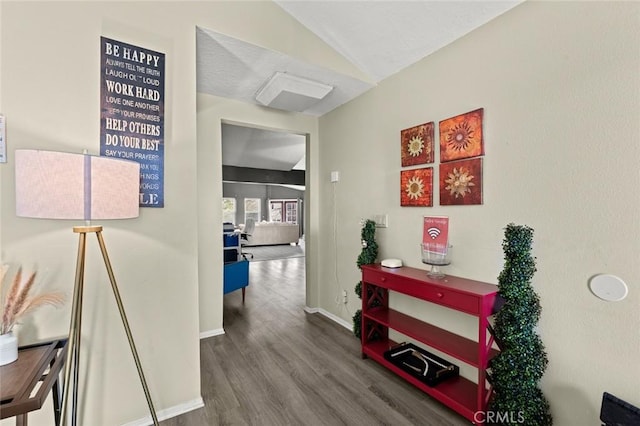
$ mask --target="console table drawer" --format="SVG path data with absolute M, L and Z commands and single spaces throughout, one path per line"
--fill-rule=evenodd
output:
M 391 272 L 379 271 L 373 271 L 365 269 L 363 272 L 363 280 L 367 283 L 380 287 L 449 307 L 475 315 L 479 314 L 480 310 L 479 299 L 475 296 L 452 290 L 446 287 L 415 281 L 409 281 L 404 277 L 395 275 Z
M 396 287 L 399 285 L 406 285 L 401 277 L 397 277 L 391 274 L 383 272 L 364 270 L 363 273 L 363 280 L 368 283 L 373 284 L 377 286 L 388 288 L 392 287 Z
M 453 291 L 443 288 L 439 288 L 434 286 L 430 286 L 425 289 L 424 299 L 445 306 L 469 313 L 475 314 L 479 313 L 479 305 L 478 300 L 476 297 Z

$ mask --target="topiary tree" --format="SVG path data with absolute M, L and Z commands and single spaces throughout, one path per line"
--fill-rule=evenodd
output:
M 357 265 L 359 269 L 364 264 L 371 264 L 375 262 L 378 254 L 378 246 L 375 240 L 375 230 L 376 232 L 375 222 L 368 219 L 364 221 L 361 233 L 362 250 L 357 260 Z
M 361 238 L 362 250 L 357 259 L 357 267 L 360 269 L 363 264 L 371 264 L 375 262 L 378 254 L 378 246 L 375 240 L 375 233 L 376 229 L 374 220 L 365 220 L 362 227 L 361 234 Z M 361 337 L 361 309 L 358 309 L 353 316 L 353 331 L 355 336 L 359 338 Z M 361 281 L 356 284 L 355 292 L 361 300 L 362 298 L 362 283 Z
M 504 305 L 496 315 L 493 333 L 500 350 L 499 354 L 489 362 L 490 373 L 488 378 L 494 389 L 494 394 L 489 406 L 488 424 L 525 424 L 529 426 L 544 426 L 553 424 L 549 404 L 538 385 L 545 371 L 548 361 L 544 346 L 535 329 L 541 313 L 540 301 L 531 284 L 531 280 L 536 270 L 535 259 L 531 254 L 533 235 L 533 229 L 511 223 L 507 225 L 502 246 L 505 257 L 505 266 L 498 278 L 498 293 L 504 300 Z

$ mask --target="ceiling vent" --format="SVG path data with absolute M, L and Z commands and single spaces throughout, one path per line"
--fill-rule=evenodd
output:
M 258 92 L 255 99 L 261 104 L 270 107 L 283 110 L 300 112 L 304 111 L 323 99 L 333 90 L 332 86 L 327 85 L 300 77 L 285 73 L 280 72 L 276 72 L 273 76 Z

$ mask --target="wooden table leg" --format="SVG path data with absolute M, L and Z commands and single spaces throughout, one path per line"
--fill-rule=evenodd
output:
M 21 414 L 16 416 L 16 426 L 27 426 L 28 422 L 27 418 L 27 414 Z
M 60 380 L 56 380 L 53 385 L 52 391 L 54 415 L 55 426 L 60 426 L 61 418 L 61 414 L 62 408 L 60 398 L 61 392 L 60 385 Z

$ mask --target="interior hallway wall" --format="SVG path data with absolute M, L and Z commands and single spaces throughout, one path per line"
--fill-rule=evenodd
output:
M 361 277 L 355 263 L 360 250 L 360 220 L 387 212 L 390 226 L 376 230 L 381 258 L 400 258 L 409 266 L 427 269 L 419 257 L 423 215 L 445 215 L 450 217 L 450 240 L 453 245 L 453 260 L 446 273 L 495 283 L 503 265 L 503 228 L 510 222 L 528 225 L 535 229 L 533 253 L 539 268 L 532 282 L 544 308 L 538 329 L 549 355 L 549 366 L 541 383 L 558 426 L 597 425 L 603 390 L 639 406 L 640 402 L 640 310 L 640 199 L 636 190 L 640 185 L 638 162 L 640 155 L 640 4 L 636 2 L 526 2 L 391 78 L 362 96 L 321 118 L 320 201 L 329 211 L 320 218 L 320 265 L 320 306 L 349 322 L 361 302 L 352 290 Z M 400 207 L 400 130 L 435 120 L 437 140 L 438 121 L 484 107 L 483 206 L 439 206 L 437 159 L 434 168 L 434 207 Z M 477 324 L 473 319 L 392 294 L 393 306 L 471 338 L 477 338 Z M 599 300 L 588 289 L 589 278 L 600 273 L 616 274 L 631 287 L 627 299 L 616 303 Z M 348 290 L 350 302 L 346 308 L 337 302 L 342 288 Z M 331 185 L 328 177 L 332 169 L 340 172 L 340 182 Z M 337 213 L 337 243 L 334 238 L 333 208 Z
M 202 136 L 197 118 L 196 73 L 196 29 L 198 25 L 359 78 L 356 69 L 272 2 L 4 2 L 0 2 L 0 110 L 7 116 L 9 161 L 0 165 L 0 244 L 2 260 L 36 268 L 49 285 L 71 292 L 74 274 L 77 237 L 70 228 L 77 223 L 19 218 L 15 216 L 13 151 L 20 148 L 99 153 L 100 35 L 166 53 L 165 132 L 165 208 L 159 209 L 143 208 L 139 219 L 105 222 L 105 238 L 154 403 L 164 417 L 201 406 L 200 388 L 199 339 L 202 333 L 222 329 L 222 245 L 216 235 L 221 235 L 221 189 L 219 132 Z M 81 406 L 79 423 L 89 425 L 135 424 L 149 414 L 95 239 L 89 240 L 83 325 Z M 309 167 L 317 158 L 317 118 L 268 111 L 205 95 L 204 108 L 214 108 L 217 128 L 222 117 L 310 134 Z M 71 307 L 69 302 L 62 310 L 43 309 L 35 313 L 20 330 L 20 344 L 67 335 Z M 51 410 L 43 409 L 29 416 L 31 425 L 51 424 Z M 317 303 L 316 290 L 307 291 L 310 305 Z M 313 266 L 307 267 L 308 275 L 313 281 Z M 200 117 L 210 119 L 205 110 Z M 313 172 L 307 178 L 312 184 Z

